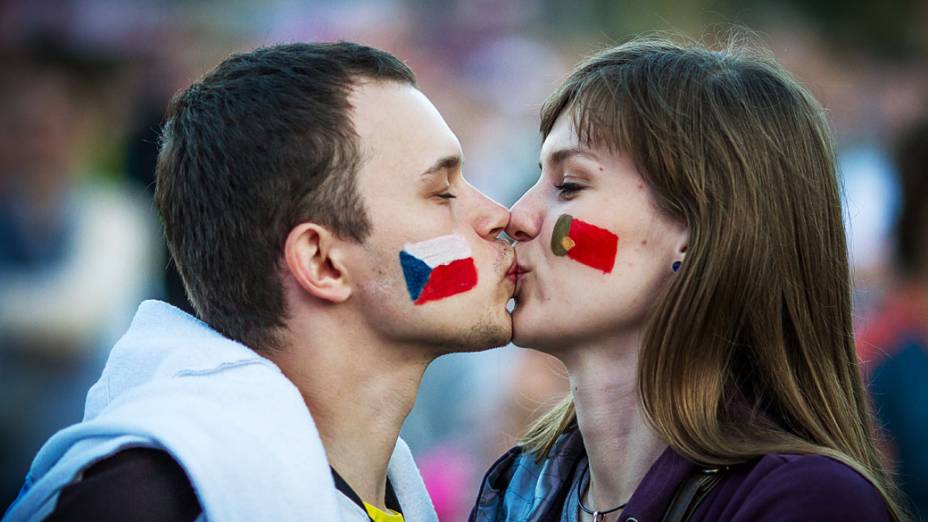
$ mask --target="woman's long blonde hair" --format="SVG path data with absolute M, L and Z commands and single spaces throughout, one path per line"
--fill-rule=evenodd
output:
M 735 464 L 770 453 L 820 454 L 839 460 L 862 474 L 881 492 L 894 519 L 908 518 L 872 439 L 875 433 L 868 400 L 859 372 L 853 341 L 849 265 L 833 145 L 822 106 L 766 53 L 736 41 L 719 50 L 648 37 L 602 51 L 581 64 L 543 106 L 541 132 L 546 137 L 560 114 L 570 113 L 582 141 L 630 155 L 663 211 L 687 224 L 691 235 L 685 263 L 651 313 L 640 352 L 638 378 L 641 400 L 650 423 L 678 453 L 695 462 L 713 466 Z M 576 417 L 571 395 L 531 427 L 521 443 L 541 458 Z

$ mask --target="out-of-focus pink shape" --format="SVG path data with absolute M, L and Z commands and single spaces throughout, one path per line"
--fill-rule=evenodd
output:
M 469 453 L 453 444 L 443 444 L 432 449 L 417 459 L 421 475 L 441 522 L 456 522 L 466 520 L 473 502 L 476 498 L 474 470 L 472 463 L 473 457 Z

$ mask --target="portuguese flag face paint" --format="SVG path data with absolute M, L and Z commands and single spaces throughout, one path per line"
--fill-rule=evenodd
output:
M 588 223 L 567 214 L 562 214 L 556 222 L 552 236 L 551 247 L 554 254 L 558 256 L 564 256 L 606 273 L 612 273 L 617 252 L 618 236 L 607 230 Z

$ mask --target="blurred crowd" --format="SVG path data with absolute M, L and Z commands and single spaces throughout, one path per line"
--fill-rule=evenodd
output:
M 181 283 L 166 254 L 151 199 L 162 112 L 171 96 L 231 52 L 286 41 L 354 40 L 388 50 L 407 62 L 459 138 L 465 151 L 465 176 L 488 195 L 509 206 L 538 177 L 538 111 L 542 101 L 576 62 L 594 50 L 656 28 L 704 40 L 735 23 L 752 27 L 760 41 L 825 104 L 836 136 L 854 271 L 858 350 L 885 436 L 886 455 L 915 508 L 928 518 L 928 449 L 922 442 L 928 429 L 928 204 L 928 23 L 928 3 L 906 0 L 885 2 L 851 1 L 640 2 L 527 0 L 226 1 L 74 0 L 54 2 L 0 1 L 0 465 L 0 507 L 13 501 L 34 453 L 53 432 L 81 419 L 85 392 L 101 372 L 107 353 L 143 298 L 159 298 L 189 310 Z M 545 409 L 566 392 L 566 373 L 556 360 L 527 350 L 508 347 L 484 353 L 447 356 L 429 368 L 416 406 L 402 433 L 414 451 L 442 522 L 464 520 L 484 469 Z

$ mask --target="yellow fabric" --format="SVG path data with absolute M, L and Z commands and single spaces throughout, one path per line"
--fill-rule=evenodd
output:
M 369 515 L 374 522 L 404 522 L 403 514 L 390 510 L 389 512 L 385 512 L 366 502 L 363 503 Z

